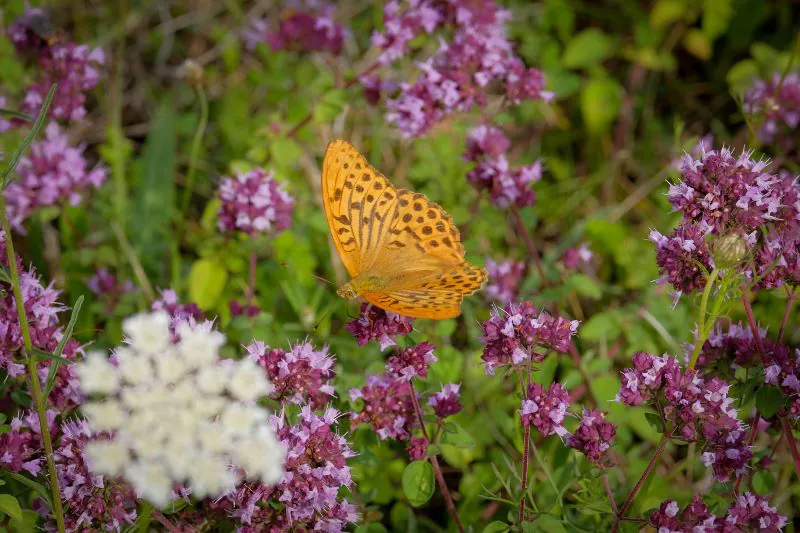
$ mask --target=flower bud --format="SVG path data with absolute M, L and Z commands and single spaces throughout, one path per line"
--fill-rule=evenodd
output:
M 729 267 L 734 266 L 740 263 L 747 257 L 748 249 L 747 244 L 743 236 L 738 233 L 731 233 L 722 236 L 715 240 L 713 247 L 713 255 L 716 265 L 720 267 Z
M 188 59 L 181 65 L 180 72 L 181 76 L 192 86 L 200 86 L 203 82 L 203 77 L 204 73 L 201 65 L 193 60 Z

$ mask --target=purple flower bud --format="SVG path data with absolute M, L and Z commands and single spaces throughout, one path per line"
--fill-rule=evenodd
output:
M 438 417 L 443 418 L 454 415 L 461 411 L 463 407 L 459 400 L 459 396 L 460 384 L 445 384 L 441 391 L 431 396 L 428 400 L 428 405 L 431 406 Z
M 264 43 L 269 45 L 273 51 L 286 50 L 295 50 L 299 52 L 327 51 L 337 56 L 341 52 L 345 31 L 343 27 L 333 22 L 334 10 L 334 4 L 313 3 L 308 2 L 311 9 L 287 10 L 279 22 L 276 31 L 271 31 L 266 21 L 260 19 L 253 21 L 249 27 L 242 33 L 248 49 L 254 49 L 258 43 Z
M 351 420 L 353 424 L 369 423 L 381 440 L 390 439 L 407 440 L 416 424 L 412 395 L 417 393 L 408 381 L 393 376 L 389 374 L 384 374 L 379 376 L 372 375 L 367 377 L 367 384 L 360 389 L 351 389 L 350 394 L 351 400 L 362 399 L 364 404 L 361 411 L 351 413 Z
M 605 419 L 605 415 L 602 411 L 590 409 L 582 412 L 580 424 L 573 434 L 568 437 L 567 445 L 583 453 L 590 462 L 602 466 L 606 459 L 608 449 L 612 446 L 616 431 L 616 427 Z
M 272 171 L 268 173 L 262 169 L 255 169 L 245 173 L 237 173 L 235 178 L 224 177 L 218 192 L 222 203 L 220 208 L 218 226 L 223 232 L 230 233 L 240 231 L 250 234 L 277 232 L 290 228 L 294 200 L 285 190 L 284 186 L 275 180 Z
M 368 303 L 362 303 L 360 312 L 360 316 L 347 324 L 346 328 L 356 339 L 359 346 L 367 344 L 371 339 L 379 342 L 381 351 L 388 347 L 397 345 L 393 337 L 407 335 L 412 331 L 414 319 L 386 311 Z
M 412 437 L 409 442 L 407 449 L 409 456 L 412 461 L 421 460 L 425 458 L 427 454 L 428 448 L 428 442 L 425 438 L 417 437 Z
M 533 425 L 544 436 L 555 434 L 562 438 L 569 435 L 563 424 L 569 405 L 569 395 L 562 385 L 556 383 L 547 389 L 536 383 L 531 383 L 528 388 L 527 393 L 520 410 L 522 425 Z
M 398 351 L 388 359 L 386 367 L 388 372 L 394 376 L 407 381 L 411 381 L 415 377 L 427 378 L 429 365 L 437 361 L 437 359 L 433 352 L 435 346 L 427 341 L 414 346 Z
M 745 96 L 744 103 L 744 111 L 755 116 L 755 122 L 760 125 L 758 136 L 761 141 L 767 144 L 777 143 L 784 152 L 790 152 L 797 147 L 794 135 L 800 122 L 800 75 L 795 72 L 787 74 L 781 81 L 782 73 L 775 73 L 770 80 L 757 79 Z M 776 91 L 780 83 L 780 89 Z

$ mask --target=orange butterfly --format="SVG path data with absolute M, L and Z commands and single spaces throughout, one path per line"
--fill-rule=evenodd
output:
M 323 202 L 332 236 L 342 261 L 352 279 L 337 290 L 338 295 L 349 300 L 361 296 L 375 306 L 410 317 L 440 319 L 459 316 L 462 298 L 480 289 L 488 277 L 486 271 L 466 262 L 459 232 L 449 215 L 438 205 L 429 201 L 424 195 L 404 189 L 395 189 L 350 143 L 336 139 L 327 146 L 323 162 L 322 179 Z

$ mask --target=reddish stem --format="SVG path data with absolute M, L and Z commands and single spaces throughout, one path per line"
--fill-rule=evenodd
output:
M 522 474 L 521 487 L 521 491 L 519 509 L 519 522 L 522 523 L 525 519 L 525 500 L 527 488 L 527 478 L 529 458 L 529 449 L 530 431 L 531 433 L 530 425 L 524 425 L 523 449 L 524 447 L 523 456 Z
M 766 352 L 759 333 L 758 327 L 755 321 L 750 301 L 749 296 L 746 292 L 743 292 L 741 298 L 752 334 L 756 342 L 756 346 L 760 353 L 762 362 L 765 362 Z
M 654 468 L 657 462 L 663 453 L 669 439 L 666 434 L 664 434 L 655 453 L 649 462 L 636 484 L 619 510 L 616 514 L 617 518 L 611 531 L 611 533 L 616 533 L 618 530 L 620 521 L 625 520 L 625 514 L 632 503 L 636 495 L 639 491 L 647 478 Z
M 794 298 L 796 288 L 792 287 L 787 296 L 787 302 L 777 336 L 777 342 L 781 342 L 785 328 L 788 322 Z
M 451 495 L 445 481 L 436 455 L 432 455 L 430 458 L 437 482 L 444 498 L 448 511 L 456 524 L 458 531 L 463 533 L 464 529 L 459 517 Z M 412 383 L 410 394 L 412 398 L 412 402 L 416 415 L 421 426 L 423 435 L 429 445 L 431 444 L 427 432 L 421 408 Z
M 798 477 L 800 477 L 800 453 L 798 450 L 797 443 L 795 439 L 787 416 L 781 416 L 780 418 L 783 429 L 783 432 L 789 446 L 790 450 Z
M 619 511 L 612 491 L 610 485 L 607 475 L 604 472 L 603 477 L 604 486 L 608 496 L 610 503 L 612 509 L 615 515 L 619 515 Z
M 175 525 L 164 516 L 161 512 L 157 511 L 153 511 L 151 514 L 152 518 L 164 526 L 165 529 L 171 533 L 182 533 L 182 529 Z
M 538 272 L 541 278 L 542 287 L 548 286 L 548 280 L 545 275 L 539 256 L 537 248 L 533 240 L 524 224 L 516 206 L 510 206 L 510 212 L 513 220 L 519 234 L 522 238 Z

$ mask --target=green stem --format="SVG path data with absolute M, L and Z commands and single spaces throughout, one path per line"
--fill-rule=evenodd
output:
M 195 89 L 200 109 L 200 116 L 198 125 L 193 138 L 191 147 L 189 165 L 187 174 L 181 211 L 185 219 L 193 190 L 198 156 L 204 134 L 207 126 L 209 115 L 208 100 L 202 84 L 196 84 Z
M 27 363 L 31 386 L 31 392 L 39 419 L 41 435 L 45 451 L 53 502 L 53 509 L 59 533 L 64 533 L 65 529 L 64 517 L 49 425 L 47 420 L 45 400 L 38 374 L 37 363 L 33 348 L 28 321 L 26 315 L 19 274 L 10 226 L 6 210 L 6 203 L 4 194 L 0 191 L 0 219 L 5 236 L 6 252 L 8 261 L 12 287 L 22 334 L 24 347 L 27 357 Z
M 795 60 L 798 50 L 800 47 L 800 32 L 796 37 L 792 47 L 792 51 L 788 62 L 786 66 L 781 75 L 779 82 L 776 86 L 772 97 L 777 97 L 782 87 L 786 77 L 791 70 L 793 64 Z
M 695 369 L 694 368 L 700 352 L 708 336 L 708 332 L 705 323 L 706 313 L 709 297 L 714 283 L 719 275 L 720 271 L 716 266 L 712 271 L 707 280 L 701 299 L 699 314 L 698 336 L 690 359 L 689 370 Z

